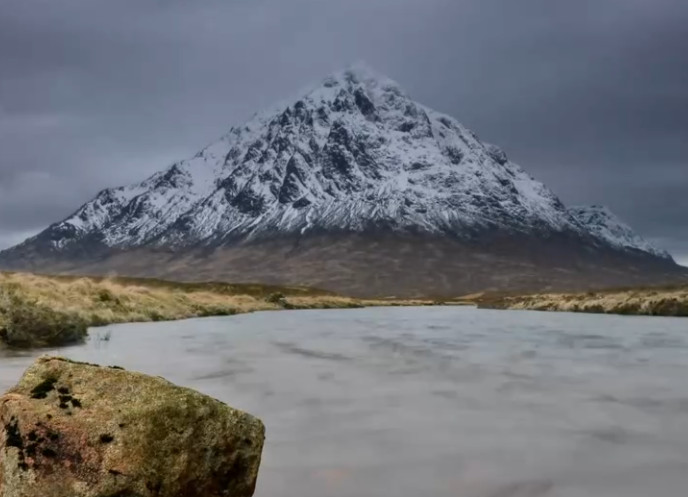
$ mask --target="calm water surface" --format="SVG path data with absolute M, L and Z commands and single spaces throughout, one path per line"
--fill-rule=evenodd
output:
M 406 308 L 266 313 L 168 323 L 122 325 L 92 330 L 89 343 L 57 351 L 71 358 L 144 371 L 196 389 L 263 418 L 267 428 L 267 442 L 256 495 L 262 497 L 685 497 L 688 493 L 688 320 L 678 319 L 488 311 L 469 308 Z M 0 390 L 12 386 L 37 353 L 0 357 Z M 111 329 L 110 341 L 98 340 Z

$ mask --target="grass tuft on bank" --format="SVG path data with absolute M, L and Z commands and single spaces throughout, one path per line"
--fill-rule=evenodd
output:
M 666 286 L 663 287 L 628 288 L 572 293 L 548 293 L 517 295 L 505 294 L 488 294 L 472 297 L 479 307 L 501 309 L 551 311 L 628 315 L 663 316 L 688 317 L 688 286 Z
M 88 327 L 118 323 L 164 321 L 198 317 L 221 316 L 257 311 L 296 309 L 346 309 L 370 306 L 411 305 L 428 305 L 424 300 L 359 300 L 312 288 L 252 284 L 206 283 L 180 283 L 156 279 L 52 276 L 13 272 L 0 273 L 0 344 L 13 348 L 50 347 L 78 342 L 86 339 Z

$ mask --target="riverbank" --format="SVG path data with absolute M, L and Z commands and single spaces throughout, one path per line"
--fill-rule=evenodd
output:
M 548 293 L 517 295 L 509 294 L 486 294 L 470 297 L 480 308 L 573 312 L 617 314 L 625 315 L 672 316 L 688 316 L 688 286 L 668 286 L 664 287 L 630 288 L 572 293 Z
M 362 300 L 338 295 L 331 292 L 305 287 L 288 287 L 252 284 L 204 283 L 183 283 L 143 278 L 51 276 L 22 273 L 0 273 L 0 341 L 6 346 L 21 348 L 62 345 L 82 340 L 86 337 L 88 327 L 119 323 L 178 320 L 197 317 L 223 316 L 258 311 L 294 309 L 335 309 L 374 306 L 429 305 L 435 303 L 428 300 Z

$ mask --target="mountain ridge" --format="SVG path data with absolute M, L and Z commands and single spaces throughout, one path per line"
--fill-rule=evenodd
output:
M 501 148 L 483 141 L 453 118 L 411 100 L 395 82 L 361 66 L 334 74 L 305 94 L 268 112 L 256 113 L 245 125 L 237 126 L 189 159 L 181 161 L 137 184 L 104 190 L 69 217 L 19 245 L 0 253 L 0 264 L 19 266 L 28 253 L 35 259 L 75 259 L 137 249 L 184 251 L 226 249 L 237 245 L 279 239 L 305 239 L 318 235 L 393 233 L 454 239 L 457 243 L 471 245 L 498 233 L 501 238 L 567 238 L 584 251 L 618 253 L 621 259 L 674 263 L 670 255 L 645 241 L 609 211 L 596 206 L 567 208 L 553 192 L 511 161 Z

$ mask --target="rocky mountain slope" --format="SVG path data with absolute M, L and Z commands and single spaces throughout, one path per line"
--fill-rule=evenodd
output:
M 0 265 L 25 269 L 114 271 L 182 277 L 257 278 L 283 283 L 313 283 L 339 290 L 358 290 L 354 280 L 369 272 L 396 274 L 388 265 L 399 258 L 396 250 L 407 246 L 406 271 L 410 276 L 431 260 L 430 274 L 456 266 L 456 253 L 465 252 L 463 261 L 475 259 L 470 275 L 484 274 L 493 252 L 513 247 L 500 256 L 505 264 L 501 277 L 477 278 L 468 286 L 464 269 L 457 268 L 461 277 L 436 289 L 454 292 L 488 286 L 514 287 L 510 274 L 532 257 L 531 276 L 516 277 L 520 285 L 543 285 L 551 261 L 561 257 L 584 260 L 623 272 L 630 266 L 639 275 L 673 274 L 675 265 L 668 254 L 651 246 L 602 207 L 567 209 L 554 194 L 513 162 L 498 147 L 484 142 L 454 119 L 411 100 L 396 83 L 361 67 L 331 76 L 304 95 L 231 129 L 228 133 L 190 159 L 179 162 L 138 184 L 104 190 L 66 219 L 20 245 L 0 254 Z M 262 265 L 272 267 L 269 274 L 246 267 L 246 258 L 266 251 Z M 400 292 L 384 283 L 369 290 L 378 293 Z M 435 248 L 424 254 L 417 251 L 429 243 Z M 412 281 L 401 293 L 415 292 Z M 576 266 L 564 264 L 563 270 L 576 272 Z M 285 252 L 268 264 L 273 254 Z M 354 264 L 354 253 L 364 258 Z M 418 291 L 432 291 L 431 285 Z
M 672 258 L 669 253 L 654 246 L 632 230 L 633 229 L 621 220 L 606 207 L 597 205 L 591 206 L 576 206 L 569 208 L 569 212 L 578 223 L 585 227 L 587 231 L 601 242 L 623 250 L 637 250 L 668 259 Z

